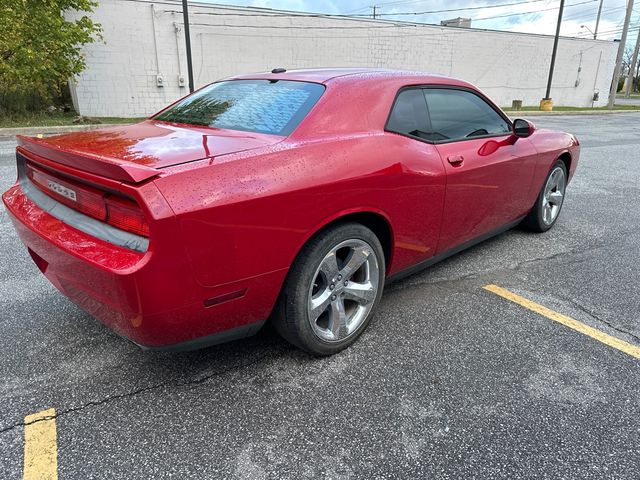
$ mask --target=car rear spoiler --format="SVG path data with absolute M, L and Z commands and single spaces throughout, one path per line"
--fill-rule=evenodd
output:
M 160 173 L 157 169 L 114 158 L 83 152 L 76 152 L 70 149 L 62 149 L 49 143 L 44 139 L 17 135 L 17 141 L 20 149 L 60 164 L 80 170 L 112 179 L 132 183 L 139 183 L 156 176 Z

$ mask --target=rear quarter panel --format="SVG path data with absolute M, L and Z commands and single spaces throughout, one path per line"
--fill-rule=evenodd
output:
M 435 147 L 394 134 L 381 132 L 334 138 L 319 137 L 296 143 L 289 142 L 253 155 L 239 153 L 172 169 L 155 182 L 177 215 L 188 258 L 198 282 L 206 286 L 215 286 L 288 268 L 306 241 L 323 226 L 349 213 L 372 212 L 384 218 L 392 229 L 393 247 L 387 273 L 394 273 L 433 255 L 439 234 L 445 187 L 444 167 Z

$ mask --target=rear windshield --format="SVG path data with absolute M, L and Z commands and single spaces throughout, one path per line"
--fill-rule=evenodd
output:
M 214 83 L 196 92 L 157 115 L 154 119 L 164 121 L 285 136 L 289 135 L 307 114 L 324 92 L 324 86 L 319 84 L 304 82 L 280 80 L 234 80 Z

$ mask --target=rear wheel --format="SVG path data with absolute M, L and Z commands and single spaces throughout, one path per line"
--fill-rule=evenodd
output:
M 300 253 L 290 271 L 280 296 L 273 320 L 276 328 L 283 337 L 300 348 L 317 355 L 328 355 L 338 352 L 353 343 L 366 327 L 382 294 L 384 283 L 385 262 L 381 244 L 373 232 L 360 224 L 348 223 L 333 227 L 321 233 L 307 244 Z
M 560 213 L 564 199 L 567 180 L 567 173 L 565 164 L 562 160 L 558 160 L 553 166 L 546 179 L 543 187 L 533 208 L 521 224 L 527 229 L 536 232 L 544 232 L 550 229 L 555 223 Z

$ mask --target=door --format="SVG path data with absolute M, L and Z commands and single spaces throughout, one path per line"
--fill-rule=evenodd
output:
M 478 94 L 466 89 L 429 87 L 424 89 L 431 129 L 430 138 L 436 145 L 446 169 L 447 181 L 442 227 L 437 252 L 444 252 L 456 246 L 495 230 L 525 214 L 532 206 L 527 204 L 527 194 L 531 185 L 537 157 L 537 152 L 529 140 L 513 136 L 511 123 Z
M 434 144 L 426 139 L 430 130 L 425 98 L 421 87 L 403 88 L 398 94 L 390 113 L 385 130 L 401 135 L 388 138 L 386 155 L 393 156 L 404 186 L 400 201 L 405 206 L 394 221 L 395 231 L 395 239 L 394 268 L 402 269 L 421 262 L 435 254 L 439 239 L 446 186 L 446 175 L 442 159 Z

